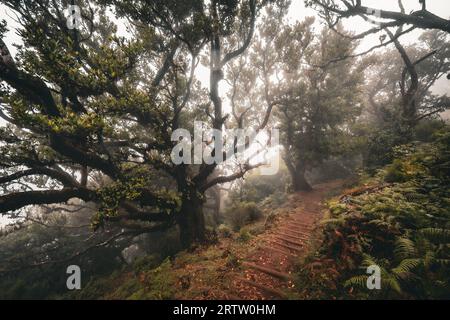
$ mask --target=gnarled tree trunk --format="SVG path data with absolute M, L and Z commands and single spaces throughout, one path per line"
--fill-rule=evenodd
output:
M 297 172 L 293 175 L 291 172 L 292 182 L 292 183 L 294 191 L 311 191 L 312 189 L 311 185 L 309 184 L 304 175 L 304 172 Z
M 312 189 L 311 185 L 308 182 L 305 177 L 305 174 L 306 170 L 305 166 L 299 165 L 293 165 L 289 160 L 285 159 L 285 161 L 291 177 L 292 187 L 294 192 L 303 191 L 311 191 Z
M 192 244 L 197 242 L 200 243 L 205 241 L 205 223 L 203 211 L 203 200 L 196 196 L 192 195 L 189 199 L 187 198 L 183 199 L 181 210 L 178 220 L 178 224 L 180 229 L 180 239 L 181 245 L 185 248 L 189 248 Z

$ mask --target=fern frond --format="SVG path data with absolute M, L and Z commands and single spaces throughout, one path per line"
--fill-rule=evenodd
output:
M 391 270 L 394 275 L 402 277 L 402 275 L 410 273 L 422 263 L 422 259 L 404 259 L 399 265 Z
M 323 220 L 319 223 L 322 225 L 329 226 L 337 227 L 335 226 L 343 226 L 346 222 L 344 217 L 340 217 L 342 218 L 332 218 Z
M 450 259 L 435 259 L 435 262 L 440 265 L 443 266 L 450 266 Z
M 366 288 L 368 276 L 364 275 L 358 275 L 360 276 L 355 276 L 345 281 L 344 286 L 347 287 L 353 287 Z
M 450 229 L 432 228 L 426 228 L 419 231 L 424 235 L 424 237 L 431 241 L 435 243 L 450 243 Z
M 435 252 L 430 250 L 427 250 L 424 256 L 424 266 L 427 268 L 432 265 L 435 261 Z
M 396 257 L 402 259 L 414 256 L 416 252 L 415 243 L 411 240 L 408 238 L 402 237 L 400 237 L 396 240 L 394 252 Z
M 395 291 L 400 294 L 402 293 L 402 290 L 400 285 L 398 281 L 392 277 L 382 277 L 381 282 L 381 288 L 384 289 L 391 289 Z
M 373 257 L 368 254 L 363 254 L 362 268 L 363 267 L 365 268 L 372 265 L 375 265 L 379 267 L 382 274 L 385 273 L 386 273 L 386 271 L 382 264 L 379 262 Z

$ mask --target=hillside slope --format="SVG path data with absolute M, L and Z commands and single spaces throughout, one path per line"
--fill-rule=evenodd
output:
M 117 272 L 110 277 L 93 281 L 77 294 L 76 298 L 87 299 L 262 299 L 260 300 L 287 298 L 296 294 L 294 271 L 301 256 L 307 253 L 308 245 L 313 236 L 318 221 L 322 219 L 323 201 L 330 195 L 340 189 L 343 181 L 335 181 L 314 186 L 313 192 L 291 194 L 285 204 L 275 210 L 266 213 L 266 219 L 247 227 L 246 231 L 227 237 L 221 237 L 215 244 L 197 248 L 191 252 L 182 252 L 164 262 L 155 269 L 150 260 L 147 266 L 145 259 L 121 272 Z

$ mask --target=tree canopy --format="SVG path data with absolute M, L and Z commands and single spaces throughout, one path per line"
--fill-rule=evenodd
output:
M 93 222 L 96 229 L 108 222 L 118 223 L 139 233 L 166 228 L 179 223 L 185 244 L 203 239 L 204 225 L 201 209 L 204 191 L 218 183 L 224 183 L 243 176 L 252 166 L 247 164 L 234 174 L 210 178 L 217 165 L 204 163 L 199 166 L 175 165 L 170 161 L 170 153 L 174 145 L 170 134 L 178 128 L 192 128 L 191 118 L 207 122 L 217 130 L 236 125 L 224 114 L 219 87 L 224 67 L 247 50 L 253 36 L 257 17 L 264 6 L 285 6 L 283 0 L 273 4 L 268 1 L 213 1 L 207 4 L 202 1 L 82 1 L 81 6 L 82 23 L 79 29 L 68 29 L 64 12 L 66 1 L 43 1 L 1 1 L 18 15 L 20 26 L 18 33 L 23 41 L 15 62 L 10 55 L 5 43 L 1 41 L 2 117 L 9 125 L 2 127 L 1 146 L 2 185 L 9 191 L 0 197 L 1 211 L 5 213 L 31 205 L 59 203 L 75 198 L 97 203 L 100 208 Z M 210 81 L 209 91 L 202 90 L 194 76 L 200 57 L 209 63 Z M 120 36 L 108 13 L 111 8 L 119 18 L 130 21 L 129 37 Z M 43 177 L 38 190 L 21 190 L 16 182 L 37 177 Z M 101 184 L 93 182 L 93 176 L 102 176 Z M 49 188 L 51 182 L 60 188 Z

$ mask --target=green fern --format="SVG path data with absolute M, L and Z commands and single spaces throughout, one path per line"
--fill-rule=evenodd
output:
M 450 243 L 450 229 L 432 228 L 425 228 L 427 229 L 422 229 L 421 232 L 424 236 L 426 238 L 432 242 L 445 244 L 446 243 Z
M 427 269 L 433 264 L 434 264 L 436 260 L 435 256 L 435 252 L 430 250 L 427 250 L 424 256 L 424 265 Z
M 449 267 L 450 265 L 450 259 L 435 259 L 435 262 L 440 265 L 442 266 Z
M 381 280 L 381 288 L 384 290 L 392 290 L 398 293 L 398 294 L 402 294 L 403 292 L 400 285 L 399 281 L 393 277 L 382 277 Z
M 323 219 L 320 223 L 321 224 L 328 227 L 339 227 L 345 225 L 346 221 L 345 217 L 340 216 L 342 217 L 338 218 Z
M 379 266 L 382 273 L 385 273 L 386 271 L 380 262 L 376 259 L 368 254 L 363 254 L 363 257 L 362 266 L 364 269 L 368 267 L 369 266 L 374 265 Z
M 391 270 L 393 275 L 399 278 L 404 279 L 408 279 L 412 275 L 412 271 L 422 264 L 422 259 L 406 259 L 401 261 L 399 265 Z
M 401 259 L 403 259 L 414 256 L 416 254 L 416 250 L 414 242 L 411 239 L 403 237 L 399 237 L 396 241 L 394 250 L 395 256 Z
M 344 282 L 344 287 L 351 287 L 366 288 L 368 276 L 364 275 L 357 275 L 359 276 L 355 276 L 349 279 Z

